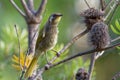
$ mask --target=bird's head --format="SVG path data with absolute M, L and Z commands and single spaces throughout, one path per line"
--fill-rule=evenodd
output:
M 56 13 L 52 14 L 49 18 L 49 23 L 55 25 L 53 24 L 58 24 L 60 22 L 61 18 L 63 15 L 60 13 Z

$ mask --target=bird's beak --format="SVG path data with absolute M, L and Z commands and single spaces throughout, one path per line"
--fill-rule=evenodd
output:
M 55 23 L 61 22 L 60 21 L 63 15 L 61 14 L 60 14 L 56 16 Z

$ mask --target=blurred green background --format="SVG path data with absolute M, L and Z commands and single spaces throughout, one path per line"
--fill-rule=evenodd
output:
M 18 32 L 20 36 L 21 51 L 24 52 L 27 48 L 27 26 L 24 20 L 21 16 L 10 3 L 9 0 L 0 0 L 0 80 L 18 80 L 20 74 L 21 73 L 17 71 L 11 66 L 12 62 L 12 56 L 13 54 L 17 54 L 18 56 L 18 44 L 16 34 L 14 27 L 14 24 L 17 24 Z M 43 15 L 43 20 L 41 24 L 41 28 L 47 20 L 50 14 L 54 13 L 55 12 L 59 12 L 63 14 L 63 17 L 59 25 L 59 35 L 58 44 L 55 48 L 56 50 L 61 48 L 61 44 L 65 44 L 64 45 L 72 38 L 71 34 L 74 34 L 74 31 L 71 30 L 74 28 L 74 23 L 79 22 L 79 16 L 75 11 L 75 2 L 78 0 L 48 0 L 47 6 L 44 14 Z M 116 49 L 110 49 L 112 50 L 107 50 L 105 54 L 96 61 L 95 68 L 95 73 L 92 80 L 111 80 L 111 79 L 115 73 L 120 71 L 120 50 Z M 89 59 L 85 60 L 81 57 L 80 57 L 66 63 L 60 65 L 47 71 L 43 74 L 43 79 L 46 80 L 72 80 L 72 79 L 77 71 L 80 67 L 83 68 L 88 69 L 89 63 Z M 74 52 L 78 52 L 82 51 L 78 46 L 77 50 L 74 44 L 69 50 L 69 54 L 67 54 L 67 53 L 61 56 L 62 57 L 57 60 L 61 60 L 66 57 L 72 55 L 76 53 Z M 115 21 L 116 19 L 120 19 L 120 8 L 118 8 L 115 14 L 111 24 L 113 24 L 114 27 L 115 25 Z M 114 38 L 120 35 L 116 35 L 115 32 L 114 34 L 110 28 L 110 34 L 112 38 Z M 41 0 L 35 0 L 35 8 L 37 9 L 39 5 Z M 14 1 L 17 3 L 20 8 L 22 8 L 22 7 L 19 0 Z M 43 61 L 41 58 L 40 62 L 42 66 L 43 65 L 46 63 L 44 59 Z M 48 53 L 48 54 L 50 57 L 54 55 Z M 81 46 L 85 46 L 80 44 L 79 44 Z

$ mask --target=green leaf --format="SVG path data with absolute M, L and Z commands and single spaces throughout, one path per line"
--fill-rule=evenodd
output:
M 118 20 L 115 21 L 116 28 L 120 31 L 120 25 Z
M 115 47 L 120 50 L 120 46 Z
M 110 25 L 111 28 L 114 33 L 120 35 L 120 32 L 116 30 L 113 26 L 114 25 Z

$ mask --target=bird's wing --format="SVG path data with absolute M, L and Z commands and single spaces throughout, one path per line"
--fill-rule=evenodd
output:
M 45 37 L 46 29 L 46 27 L 44 27 L 42 31 L 42 37 Z
M 39 33 L 36 44 L 36 49 L 37 49 L 40 43 L 45 36 L 46 29 L 45 28 L 47 27 L 43 27 L 39 32 Z

